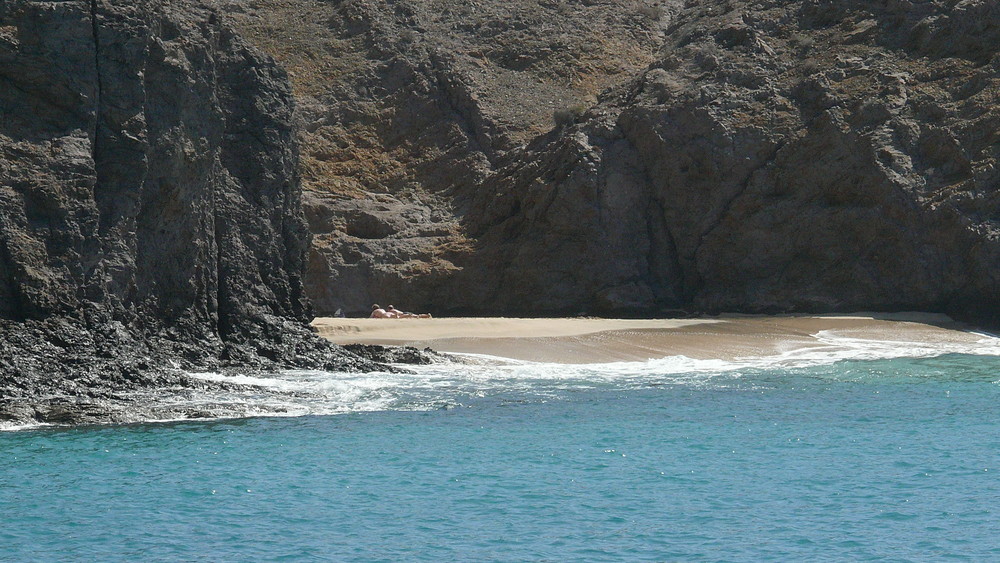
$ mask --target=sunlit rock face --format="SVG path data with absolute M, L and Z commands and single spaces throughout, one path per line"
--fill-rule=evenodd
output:
M 208 3 L 195 1 L 74 0 L 61 2 L 10 0 L 0 3 L 0 337 L 0 403 L 20 397 L 101 397 L 138 386 L 177 383 L 162 371 L 171 366 L 333 365 L 349 355 L 320 342 L 305 325 L 312 315 L 301 284 L 309 238 L 302 213 L 291 94 L 284 69 L 242 41 Z
M 465 219 L 487 260 L 468 272 L 486 272 L 487 262 L 499 275 L 476 278 L 486 297 L 475 305 L 505 310 L 549 308 L 552 312 L 649 313 L 678 307 L 706 311 L 787 312 L 920 309 L 941 311 L 982 322 L 997 324 L 1000 220 L 1000 65 L 996 3 L 970 2 L 952 10 L 943 3 L 897 3 L 877 9 L 866 3 L 774 2 L 700 2 L 675 16 L 658 60 L 627 85 L 603 93 L 601 101 L 571 123 L 509 158 L 511 162 L 482 184 Z
M 298 199 L 295 146 L 291 132 L 291 99 L 283 71 L 248 48 L 211 11 L 195 2 L 13 2 L 5 2 L 0 13 L 0 77 L 3 81 L 0 145 L 5 161 L 0 173 L 3 210 L 0 314 L 12 319 L 29 319 L 74 312 L 84 302 L 101 303 L 121 314 L 141 314 L 171 324 L 187 324 L 222 336 L 247 318 L 275 315 L 305 319 L 307 311 L 300 280 L 307 237 Z
M 297 101 L 307 216 L 314 237 L 305 284 L 319 311 L 361 313 L 375 300 L 442 313 L 656 315 L 690 311 L 844 311 L 862 309 L 930 309 L 988 321 L 996 315 L 998 138 L 996 2 L 867 2 L 605 1 L 532 3 L 486 0 L 474 3 L 357 0 L 345 2 L 219 0 L 220 7 L 246 37 L 288 67 Z

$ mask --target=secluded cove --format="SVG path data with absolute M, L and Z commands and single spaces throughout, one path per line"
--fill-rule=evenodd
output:
M 285 0 L 2 1 L 0 9 L 0 561 L 699 561 L 999 560 L 1000 338 L 952 319 L 1000 330 L 1000 1 L 742 3 L 738 1 Z M 435 319 L 313 319 L 314 314 L 389 317 L 389 299 Z M 701 318 L 657 319 L 708 311 L 735 313 Z M 884 310 L 930 313 L 810 314 Z

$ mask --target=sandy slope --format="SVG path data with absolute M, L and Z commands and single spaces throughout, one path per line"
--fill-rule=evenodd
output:
M 946 316 L 916 313 L 887 314 L 860 314 L 849 316 L 812 316 L 778 317 L 736 316 L 699 319 L 634 320 L 579 318 L 544 319 L 495 318 L 375 319 L 317 318 L 313 324 L 324 337 L 341 344 L 356 343 L 429 347 L 439 351 L 484 354 L 525 360 L 576 363 L 641 360 L 676 355 L 707 359 L 731 359 L 739 357 L 779 354 L 806 348 L 830 346 L 816 335 L 834 334 L 838 337 L 885 342 L 943 344 L 973 344 L 984 338 L 979 334 L 969 332 Z

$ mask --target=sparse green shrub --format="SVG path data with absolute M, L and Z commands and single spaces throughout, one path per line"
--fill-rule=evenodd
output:
M 659 5 L 645 5 L 643 4 L 638 7 L 638 13 L 647 18 L 654 21 L 659 21 L 665 14 L 665 10 L 663 6 Z
M 562 127 L 570 125 L 574 123 L 586 112 L 587 108 L 586 105 L 578 104 L 568 108 L 558 109 L 553 112 L 553 121 L 557 127 Z
M 789 40 L 789 44 L 800 49 L 802 52 L 809 51 L 814 45 L 814 41 L 812 37 L 804 34 L 794 34 Z

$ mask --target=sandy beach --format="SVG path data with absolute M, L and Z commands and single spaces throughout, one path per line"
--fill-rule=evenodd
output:
M 321 335 L 338 344 L 354 343 L 427 347 L 443 352 L 470 353 L 533 361 L 569 363 L 588 363 L 645 360 L 680 355 L 692 358 L 730 360 L 743 357 L 786 354 L 801 350 L 835 346 L 830 337 L 845 341 L 867 340 L 906 346 L 925 344 L 973 344 L 985 338 L 943 315 L 918 313 L 870 314 L 861 313 L 853 315 L 821 316 L 726 316 L 692 319 L 645 319 L 641 320 L 580 318 L 535 319 L 517 318 L 356 319 L 352 318 L 317 318 L 313 323 Z

